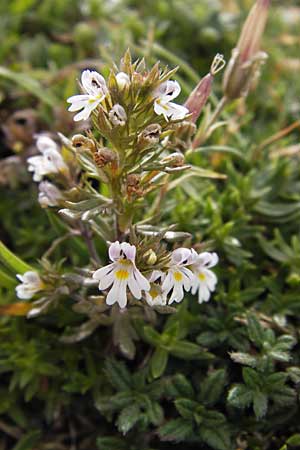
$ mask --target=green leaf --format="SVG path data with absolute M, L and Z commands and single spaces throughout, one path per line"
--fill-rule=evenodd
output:
M 214 405 L 219 399 L 224 389 L 226 380 L 226 374 L 225 369 L 219 369 L 209 374 L 205 380 L 200 384 L 201 394 L 201 398 L 204 404 L 210 405 Z
M 121 390 L 127 390 L 131 388 L 131 377 L 130 373 L 126 367 L 124 363 L 118 362 L 114 359 L 108 359 L 105 363 L 105 371 L 107 375 L 108 380 L 116 389 Z
M 191 384 L 184 375 L 180 374 L 177 374 L 172 378 L 170 383 L 167 384 L 167 394 L 173 398 L 180 397 L 184 397 L 189 398 L 194 396 L 194 390 Z
M 4 287 L 5 288 L 10 289 L 15 287 L 17 283 L 17 280 L 13 278 L 0 268 L 0 287 Z
M 116 424 L 118 428 L 118 430 L 124 434 L 126 434 L 129 430 L 133 428 L 140 418 L 141 413 L 140 409 L 137 405 L 133 404 L 123 409 L 117 420 Z
M 150 344 L 156 347 L 157 345 L 158 347 L 161 343 L 161 335 L 155 330 L 150 326 L 144 326 L 143 329 L 143 334 L 146 341 Z
M 171 420 L 164 425 L 160 427 L 158 431 L 160 437 L 162 441 L 170 441 L 181 442 L 185 440 L 186 438 L 190 438 L 193 432 L 193 427 L 191 422 L 180 418 Z
M 256 391 L 253 395 L 253 407 L 256 418 L 259 419 L 265 416 L 267 412 L 268 404 L 268 400 L 266 394 L 260 391 Z
M 198 403 L 192 400 L 188 399 L 179 399 L 174 401 L 175 405 L 175 406 L 180 415 L 184 418 L 188 420 L 193 420 L 194 413 L 197 409 Z
M 0 260 L 7 268 L 11 270 L 15 273 L 18 274 L 22 274 L 28 271 L 33 271 L 34 269 L 29 265 L 23 261 L 13 253 L 6 247 L 2 241 L 0 241 Z
M 248 407 L 252 403 L 253 395 L 251 390 L 246 386 L 241 384 L 237 384 L 230 389 L 227 398 L 229 404 L 235 407 L 240 408 L 244 408 Z
M 299 446 L 300 448 L 300 434 L 295 434 L 289 438 L 286 442 L 289 446 L 293 447 L 297 447 Z
M 214 355 L 211 353 L 205 351 L 200 347 L 198 345 L 188 341 L 182 340 L 184 341 L 177 341 L 174 345 L 170 350 L 170 353 L 176 357 L 189 360 L 189 359 L 208 360 L 214 359 Z
M 242 370 L 243 378 L 247 386 L 251 387 L 250 388 L 255 390 L 257 387 L 261 385 L 261 375 L 253 369 L 246 367 L 245 366 Z
M 122 439 L 114 437 L 98 437 L 96 442 L 98 450 L 128 450 L 128 447 L 126 442 L 124 442 L 124 439 Z
M 36 97 L 40 99 L 43 103 L 48 104 L 51 108 L 55 108 L 59 104 L 59 100 L 51 93 L 46 89 L 35 79 L 31 77 L 23 71 L 20 73 L 14 72 L 5 67 L 0 66 L 0 76 L 9 80 L 17 84 L 29 92 Z
M 251 340 L 251 341 L 257 345 L 261 346 L 264 342 L 265 338 L 264 330 L 260 323 L 254 315 L 250 315 L 247 320 L 248 324 L 248 333 Z
M 202 427 L 200 431 L 200 435 L 203 441 L 208 444 L 208 445 L 214 449 L 219 450 L 230 450 L 232 449 L 230 440 L 230 436 L 229 432 L 227 428 L 218 427 L 210 429 L 211 428 L 206 428 Z
M 34 430 L 36 431 L 31 431 L 27 433 L 23 436 L 21 438 L 13 449 L 14 450 L 32 450 L 36 445 L 40 439 L 41 437 L 41 432 L 38 430 Z
M 151 372 L 153 377 L 155 378 L 159 378 L 164 372 L 166 368 L 169 356 L 167 351 L 164 349 L 157 347 L 159 348 L 156 348 L 154 353 L 152 356 L 150 363 Z

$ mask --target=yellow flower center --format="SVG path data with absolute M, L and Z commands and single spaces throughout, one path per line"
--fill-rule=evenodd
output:
M 129 272 L 127 270 L 121 269 L 117 271 L 116 270 L 115 275 L 117 279 L 122 281 L 128 279 L 129 275 Z
M 183 279 L 183 275 L 179 272 L 177 271 L 173 273 L 174 278 L 176 282 L 178 282 L 182 280 Z
M 205 281 L 206 279 L 206 278 L 205 274 L 201 273 L 200 274 L 199 272 L 198 277 L 200 281 Z
M 149 293 L 153 300 L 154 299 L 159 295 L 159 290 L 156 286 L 152 286 L 149 292 Z

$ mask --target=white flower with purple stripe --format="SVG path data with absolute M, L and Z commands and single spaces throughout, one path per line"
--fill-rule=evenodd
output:
M 28 300 L 32 298 L 36 293 L 44 289 L 44 285 L 45 286 L 38 273 L 33 271 L 28 271 L 23 274 L 24 275 L 18 274 L 16 276 L 21 283 L 16 287 L 16 293 L 17 297 L 23 300 Z
M 212 292 L 215 290 L 217 282 L 217 277 L 214 272 L 209 269 L 213 267 L 218 263 L 219 259 L 216 253 L 205 252 L 198 254 L 192 249 L 192 256 L 191 263 L 190 267 L 194 275 L 194 280 L 192 286 L 192 292 L 193 296 L 198 291 L 198 302 L 201 303 L 209 301 Z
M 162 289 L 167 296 L 172 290 L 172 293 L 168 303 L 168 304 L 172 304 L 174 302 L 181 302 L 184 296 L 184 291 L 189 291 L 192 285 L 194 278 L 193 273 L 186 266 L 189 262 L 191 255 L 191 250 L 186 248 L 178 248 L 172 252 L 170 266 L 166 276 L 162 284 Z
M 109 250 L 109 257 L 112 263 L 95 271 L 93 275 L 93 278 L 99 281 L 99 290 L 105 290 L 110 288 L 106 298 L 106 302 L 108 305 L 119 304 L 120 308 L 125 308 L 127 304 L 127 287 L 129 289 L 135 299 L 141 299 L 142 295 L 142 291 L 150 291 L 150 283 L 141 273 L 137 268 L 135 264 L 136 251 L 136 247 L 127 243 L 120 243 L 117 241 L 110 245 Z
M 177 120 L 182 119 L 190 112 L 186 107 L 177 104 L 171 101 L 175 98 L 180 94 L 181 88 L 177 81 L 168 80 L 160 85 L 158 87 L 154 92 L 154 96 L 155 100 L 154 105 L 154 110 L 156 114 L 165 116 L 164 117 L 167 122 L 170 117 L 173 120 Z
M 104 99 L 107 95 L 108 91 L 105 80 L 102 75 L 95 71 L 86 70 L 82 72 L 81 79 L 81 84 L 84 94 L 72 96 L 66 100 L 67 102 L 72 104 L 68 109 L 70 112 L 81 111 L 74 116 L 74 121 L 87 120 L 92 112 Z

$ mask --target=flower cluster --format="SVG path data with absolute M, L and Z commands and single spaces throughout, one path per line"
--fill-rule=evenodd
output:
M 74 116 L 74 121 L 87 120 L 91 114 L 105 99 L 110 94 L 105 79 L 97 71 L 84 70 L 81 76 L 81 87 L 84 94 L 72 96 L 66 100 L 72 105 L 67 109 L 71 112 L 81 111 Z M 178 81 L 167 80 L 159 85 L 154 91 L 152 96 L 154 101 L 154 110 L 157 115 L 163 115 L 167 122 L 169 118 L 172 120 L 182 120 L 190 111 L 185 107 L 172 102 L 180 93 L 181 89 Z M 123 126 L 126 122 L 127 116 L 123 106 L 119 104 L 115 104 L 109 112 L 109 117 L 113 125 L 118 125 Z M 123 72 L 119 72 L 115 76 L 118 87 L 122 90 L 131 83 L 128 74 Z
M 106 298 L 106 304 L 111 305 L 118 302 L 120 308 L 124 308 L 127 303 L 127 287 L 135 299 L 141 299 L 144 290 L 145 300 L 150 306 L 171 304 L 174 302 L 182 302 L 184 295 L 184 291 L 191 291 L 194 295 L 198 290 L 198 299 L 199 303 L 208 301 L 210 297 L 210 293 L 214 291 L 217 283 L 217 276 L 209 269 L 218 263 L 218 257 L 216 253 L 203 252 L 199 254 L 194 249 L 180 248 L 173 251 L 171 255 L 169 264 L 166 270 L 153 270 L 151 274 L 146 278 L 135 265 L 136 251 L 136 247 L 127 243 L 120 243 L 116 241 L 109 246 L 109 256 L 112 263 L 97 270 L 93 273 L 93 278 L 99 281 L 99 290 L 105 290 L 110 288 Z

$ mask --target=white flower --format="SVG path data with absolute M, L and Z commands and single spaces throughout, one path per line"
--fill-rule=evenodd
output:
M 149 291 L 145 293 L 145 297 L 146 301 L 149 306 L 157 306 L 155 305 L 163 306 L 167 304 L 167 296 L 166 292 L 163 291 L 161 285 L 155 282 L 160 278 L 162 281 L 165 277 L 165 275 L 162 271 L 154 270 L 151 275 L 149 279 L 150 285 L 150 289 Z
M 109 118 L 111 122 L 114 126 L 124 126 L 126 122 L 127 118 L 127 115 L 125 109 L 119 104 L 115 104 L 111 110 L 109 112 Z
M 192 257 L 190 261 L 192 262 L 190 267 L 194 275 L 194 280 L 192 286 L 192 292 L 193 296 L 198 290 L 198 303 L 207 302 L 210 298 L 211 292 L 214 292 L 217 282 L 217 278 L 215 274 L 209 269 L 217 264 L 219 259 L 217 254 L 213 253 L 205 252 L 198 254 L 192 249 Z
M 43 208 L 50 206 L 52 207 L 58 205 L 59 201 L 62 197 L 61 191 L 53 184 L 48 181 L 44 181 L 39 184 L 39 191 L 38 200 L 40 204 Z
M 155 90 L 154 95 L 155 100 L 154 105 L 154 110 L 156 114 L 161 115 L 161 113 L 168 122 L 168 118 L 175 120 L 183 119 L 190 111 L 185 107 L 172 102 L 172 100 L 178 96 L 181 90 L 179 83 L 176 81 L 169 80 L 164 82 Z
M 106 96 L 108 91 L 105 80 L 102 75 L 95 71 L 86 70 L 82 72 L 81 79 L 81 83 L 84 94 L 72 96 L 66 100 L 72 105 L 67 109 L 72 112 L 82 110 L 74 116 L 74 121 L 87 120 L 92 112 Z
M 118 72 L 120 73 L 116 74 L 116 78 L 119 89 L 121 89 L 121 91 L 125 87 L 130 84 L 130 79 L 128 75 L 124 72 Z
M 34 172 L 33 177 L 33 181 L 41 181 L 44 176 L 50 174 L 68 171 L 68 167 L 65 163 L 59 150 L 57 144 L 53 140 L 46 136 L 42 136 L 44 135 L 38 137 L 36 144 L 38 149 L 42 155 L 32 156 L 27 161 L 29 165 L 27 169 L 31 172 Z
M 191 254 L 191 250 L 186 248 L 178 248 L 172 252 L 170 267 L 164 280 L 162 284 L 162 288 L 166 295 L 172 290 L 172 294 L 168 302 L 171 305 L 174 301 L 179 302 L 183 299 L 184 295 L 184 290 L 189 291 L 192 285 L 194 277 L 193 273 L 189 269 L 184 266 L 188 264 Z
M 106 298 L 106 304 L 111 305 L 117 302 L 121 308 L 126 307 L 127 301 L 127 286 L 136 299 L 140 299 L 142 296 L 142 290 L 146 291 L 150 291 L 150 283 L 140 272 L 135 265 L 136 246 L 125 243 L 120 244 L 118 240 L 110 245 L 109 250 L 109 256 L 112 263 L 95 271 L 93 275 L 94 279 L 99 280 L 99 290 L 104 290 L 112 286 Z
M 30 299 L 39 291 L 44 289 L 44 284 L 40 277 L 38 273 L 33 271 L 28 271 L 23 274 L 24 275 L 18 274 L 16 275 L 17 277 L 21 282 L 21 284 L 16 287 L 16 293 L 18 298 L 26 300 Z

